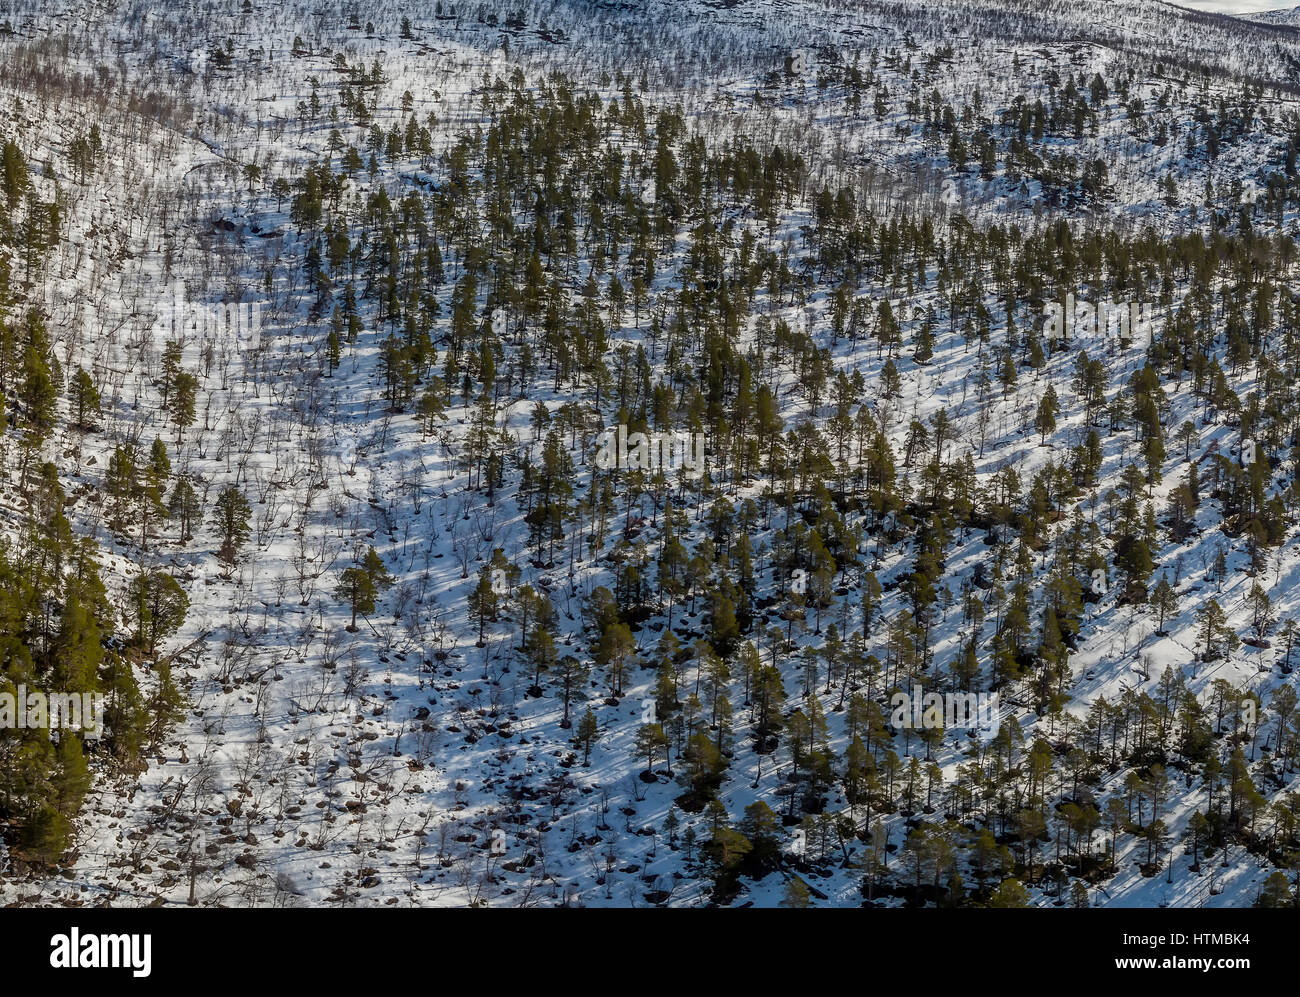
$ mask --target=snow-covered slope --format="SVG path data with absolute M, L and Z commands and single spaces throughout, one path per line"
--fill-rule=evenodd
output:
M 1292 7 L 1290 8 L 1281 8 L 1254 13 L 1249 13 L 1241 15 L 1244 19 L 1260 23 L 1278 26 L 1294 26 L 1300 22 L 1300 7 Z
M 1029 904 L 1248 906 L 1286 860 L 1297 791 L 1281 690 L 1296 685 L 1280 623 L 1300 615 L 1294 473 L 1293 251 L 1300 38 L 1289 30 L 1134 0 L 554 3 L 345 5 L 13 4 L 0 43 L 0 135 L 23 150 L 38 198 L 64 204 L 63 234 L 34 275 L 12 281 L 15 305 L 44 304 L 63 371 L 92 371 L 104 403 L 93 433 L 62 423 L 40 454 L 55 464 L 76 532 L 93 537 L 128 640 L 129 584 L 147 565 L 175 576 L 190 596 L 184 625 L 164 643 L 188 702 L 138 772 L 100 764 L 60 877 L 0 852 L 0 899 L 22 903 L 491 905 L 990 903 L 1024 890 Z M 164 399 L 163 345 L 152 333 L 180 280 L 188 303 L 259 302 L 261 338 L 183 357 L 198 383 L 194 423 L 179 427 Z M 149 537 L 105 512 L 113 453 L 157 438 L 204 504 L 191 539 L 169 518 Z M 598 467 L 599 431 L 639 417 L 707 436 L 708 477 L 642 481 Z M 863 719 L 915 687 L 996 694 L 1002 739 L 953 723 L 928 747 L 910 730 Z M 1047 350 L 1044 302 L 1141 301 L 1175 349 L 1083 332 Z M 1228 504 L 1229 479 L 1258 443 L 1263 496 L 1284 505 L 1282 536 L 1255 543 Z M 1168 582 L 1172 606 L 1124 598 L 1120 578 L 1149 506 L 1149 588 Z M 1065 573 L 1078 585 L 1078 631 L 1052 671 L 1046 611 Z M 248 541 L 232 566 L 209 514 L 226 487 L 250 502 Z M 427 335 L 436 354 L 404 403 L 393 404 L 394 343 Z M 394 584 L 355 615 L 339 584 L 372 547 Z M 731 883 L 718 844 L 727 825 L 770 854 Z M 1204 613 L 1212 599 L 1243 639 L 1202 661 Z M 1151 456 L 1135 388 L 1155 373 L 1164 452 Z M 555 612 L 546 655 L 524 631 L 543 594 Z M 28 510 L 16 470 L 7 478 L 6 530 L 17 536 Z M 94 119 L 104 152 L 88 176 L 70 155 Z M 1023 662 L 993 640 L 1014 613 L 1024 618 Z M 926 543 L 938 544 L 932 597 L 914 595 Z M 1199 502 L 1171 526 L 1191 467 L 1203 475 Z M 345 182 L 303 210 L 320 168 Z M 133 662 L 146 695 L 158 687 L 156 664 L 142 653 Z M 763 734 L 762 682 L 785 729 Z M 0 438 L 4 461 L 18 467 L 21 431 Z M 670 745 L 646 749 L 645 727 L 659 723 Z M 1264 340 L 1232 358 L 1247 326 Z M 599 736 L 578 740 L 588 711 Z

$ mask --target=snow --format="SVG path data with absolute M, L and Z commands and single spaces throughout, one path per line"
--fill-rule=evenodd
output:
M 66 879 L 0 878 L 0 901 L 186 904 L 194 834 L 210 845 L 195 887 L 201 904 L 532 905 L 642 906 L 656 889 L 675 907 L 707 904 L 709 883 L 679 843 L 688 824 L 706 839 L 707 817 L 687 813 L 672 848 L 662 826 L 681 789 L 663 775 L 647 785 L 632 746 L 654 683 L 653 669 L 634 669 L 616 706 L 597 671 L 587 691 L 603 732 L 584 767 L 555 695 L 532 698 L 514 624 L 493 625 L 482 649 L 465 605 L 482 562 L 501 546 L 535 587 L 548 580 L 567 654 L 585 647 L 579 606 L 597 585 L 613 585 L 608 560 L 530 564 L 515 474 L 489 504 L 461 462 L 476 405 L 455 400 L 436 434 L 424 435 L 414 414 L 384 412 L 378 363 L 385 331 L 371 322 L 332 376 L 323 376 L 323 323 L 310 321 L 299 265 L 307 244 L 268 187 L 326 152 L 332 122 L 296 123 L 315 76 L 325 106 L 337 95 L 332 55 L 385 67 L 375 121 L 401 121 L 400 96 L 409 89 L 418 119 L 436 113 L 435 157 L 483 119 L 481 79 L 565 69 L 612 101 L 619 68 L 652 80 L 646 107 L 679 105 L 712 142 L 747 135 L 807 150 L 809 187 L 859 178 L 876 206 L 922 205 L 974 223 L 1035 226 L 1043 215 L 1040 187 L 952 176 L 935 146 L 902 119 L 910 72 L 881 65 L 893 107 L 878 121 L 867 97 L 851 112 L 842 86 L 816 87 L 817 68 L 853 59 L 869 46 L 910 58 L 922 87 L 961 108 L 977 80 L 989 119 L 1054 66 L 1111 77 L 1130 68 L 1149 112 L 1168 91 L 1173 105 L 1136 129 L 1114 93 L 1095 133 L 1058 142 L 1081 160 L 1107 162 L 1119 226 L 1151 225 L 1163 235 L 1196 230 L 1206 179 L 1229 206 L 1231 185 L 1276 170 L 1297 105 L 1300 41 L 1275 28 L 1239 29 L 1128 0 L 1045 2 L 1024 22 L 1021 3 L 889 0 L 854 5 L 785 0 L 727 5 L 647 2 L 633 16 L 625 4 L 534 4 L 522 29 L 492 29 L 467 13 L 438 21 L 425 6 L 265 4 L 246 15 L 233 3 L 146 16 L 147 5 L 17 5 L 2 50 L 68 34 L 67 85 L 30 95 L 13 72 L 0 73 L 0 131 L 55 171 L 36 182 L 70 198 L 68 228 L 45 277 L 64 370 L 91 369 L 106 397 L 103 430 L 85 437 L 62 428 L 53 444 L 65 489 L 98 489 L 114 446 L 160 436 L 210 504 L 222 486 L 240 486 L 254 507 L 254 541 L 233 573 L 219 567 L 209 525 L 183 546 L 169 523 L 149 554 L 186 584 L 192 609 L 173 641 L 190 701 L 186 716 L 138 777 L 99 780 L 83 811 L 75 861 Z M 1197 608 L 1214 596 L 1240 633 L 1248 628 L 1244 542 L 1223 537 L 1208 499 L 1190 541 L 1153 552 L 1162 567 L 1181 557 L 1180 610 L 1158 636 L 1151 614 L 1118 605 L 1113 591 L 1090 608 L 1072 666 L 1072 717 L 1132 689 L 1154 696 L 1164 668 L 1180 669 L 1205 701 L 1220 678 L 1266 697 L 1282 682 L 1279 642 L 1206 665 L 1195 661 Z M 158 350 L 129 345 L 179 277 L 193 302 L 265 300 L 264 351 L 228 353 L 203 375 L 196 424 L 177 439 L 158 411 Z M 995 401 L 987 441 L 975 464 L 982 484 L 1013 464 L 1024 482 L 1086 433 L 1069 351 Z M 1175 845 L 1172 879 L 1140 875 L 1141 840 L 1123 836 L 1116 877 L 1092 894 L 1098 906 L 1245 906 L 1271 870 L 1236 845 L 1226 870 L 1203 858 L 1199 874 Z M 874 403 L 900 456 L 908 424 L 944 410 L 955 420 L 954 457 L 978 437 L 972 344 L 939 322 L 931 364 L 901 360 L 902 398 Z M 1249 134 L 1211 163 L 1182 153 L 1191 107 L 1254 104 L 1227 74 L 1202 87 L 1165 56 L 1279 83 L 1259 100 Z M 758 799 L 781 811 L 788 754 L 756 756 L 736 692 L 735 755 L 719 796 L 733 818 Z M 398 583 L 354 634 L 332 586 L 359 544 L 376 546 Z M 105 575 L 121 588 L 137 569 L 139 542 L 104 530 L 98 505 L 83 492 L 68 515 L 103 546 Z M 383 187 L 392 198 L 444 177 L 443 164 L 410 160 L 351 178 L 348 201 Z M 573 400 L 543 379 L 500 407 L 497 424 L 537 459 L 531 408 Z M 1197 421 L 1201 450 L 1235 446 L 1235 430 L 1203 416 L 1188 380 L 1162 384 L 1171 401 L 1166 427 Z M 1279 618 L 1300 615 L 1298 536 L 1289 533 L 1265 582 Z M 65 171 L 61 154 L 94 114 L 105 131 L 105 164 L 83 188 Z M 862 869 L 831 860 L 798 873 L 833 905 L 861 904 Z M 833 287 L 819 284 L 803 308 L 765 299 L 755 312 L 800 322 L 826 347 Z M 884 361 L 871 340 L 838 341 L 833 364 L 876 385 Z M 948 554 L 944 580 L 955 593 L 990 549 L 975 532 Z M 1064 403 L 1053 446 L 1042 447 L 1028 421 L 1049 380 Z M 1199 780 L 1172 793 L 1165 816 L 1174 842 L 1208 796 Z M 748 222 L 765 250 L 800 241 L 808 206 L 794 205 L 773 232 Z M 235 71 L 191 73 L 190 51 L 232 37 Z M 1103 347 L 1111 394 L 1145 363 L 1141 349 Z M 805 45 L 814 55 L 805 80 L 766 84 L 782 53 Z M 932 637 L 940 668 L 962 647 L 964 623 L 956 606 Z M 1120 433 L 1106 438 L 1101 493 L 1138 454 Z M 887 589 L 911 568 L 911 546 L 884 544 L 876 571 Z M 745 884 L 735 903 L 779 903 L 788 871 Z M 908 339 L 937 298 L 932 271 L 901 322 Z M 1160 511 L 1186 465 L 1173 445 L 1151 500 Z M 948 736 L 937 757 L 947 780 L 968 760 L 965 736 Z M 786 370 L 778 383 L 787 427 L 808 410 Z M 1029 744 L 1055 722 L 1021 706 L 1015 714 Z M 1230 569 L 1221 589 L 1205 577 L 1216 543 L 1226 544 Z M 689 242 L 658 264 L 656 291 L 673 285 Z M 802 704 L 797 655 L 784 656 L 789 710 Z M 593 450 L 573 449 L 575 493 L 586 494 Z M 834 695 L 822 699 L 837 754 L 847 746 Z M 653 349 L 629 320 L 610 340 Z M 651 654 L 663 616 L 638 633 L 638 653 Z M 902 844 L 906 817 L 883 818 L 891 845 Z M 692 543 L 708 534 L 688 488 Z M 265 180 L 250 195 L 241 167 L 259 163 Z M 347 29 L 345 10 L 375 24 L 374 36 Z M 1165 206 L 1159 182 L 1176 176 L 1179 206 Z M 900 298 L 899 288 L 864 286 L 864 299 Z M 925 55 L 949 43 L 956 58 L 926 66 Z M 1124 770 L 1106 780 L 1096 796 L 1123 791 Z M 1163 147 L 1150 139 L 1159 120 L 1175 129 Z M 310 57 L 288 55 L 295 34 L 315 49 Z M 677 607 L 677 632 L 704 620 Z M 362 145 L 364 130 L 340 123 L 346 141 Z M 415 41 L 397 36 L 402 15 L 414 21 Z M 1244 400 L 1254 371 L 1230 378 Z M 260 45 L 270 52 L 254 69 L 245 51 Z M 479 6 L 506 21 L 511 4 Z M 901 593 L 889 593 L 885 614 L 904 606 Z M 451 281 L 440 292 L 445 324 Z

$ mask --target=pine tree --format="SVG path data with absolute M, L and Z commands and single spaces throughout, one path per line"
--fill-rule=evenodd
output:
M 647 766 L 641 777 L 647 781 L 652 777 L 654 761 L 661 750 L 666 751 L 669 741 L 660 723 L 649 723 L 641 726 L 637 732 L 634 744 L 634 755 L 646 758 Z
M 597 718 L 589 707 L 579 722 L 576 733 L 576 741 L 583 750 L 583 766 L 590 765 L 590 752 L 592 747 L 600 737 L 600 733 Z
M 251 508 L 241 492 L 234 485 L 223 488 L 213 507 L 212 524 L 218 532 L 220 542 L 217 557 L 230 567 L 234 567 L 240 548 L 246 543 L 250 535 Z
M 1163 574 L 1153 591 L 1151 598 L 1151 604 L 1158 616 L 1157 629 L 1157 635 L 1164 635 L 1164 625 L 1167 619 L 1178 613 L 1178 601 L 1176 593 Z
M 1018 880 L 1013 878 L 1007 878 L 992 892 L 987 905 L 992 908 L 1021 908 L 1030 906 L 1030 898 L 1028 892 Z
M 1201 659 L 1206 662 L 1217 660 L 1222 654 L 1226 616 L 1216 600 L 1211 598 L 1197 614 L 1199 628 L 1199 642 L 1203 648 Z
M 72 379 L 69 390 L 69 397 L 74 427 L 84 431 L 93 429 L 101 413 L 101 399 L 92 379 L 83 368 L 79 367 Z
M 182 431 L 196 421 L 196 405 L 199 383 L 197 378 L 188 371 L 181 371 L 176 375 L 169 410 L 172 420 L 177 428 L 177 439 L 181 439 Z
M 165 447 L 160 438 L 155 438 L 147 463 L 138 468 L 132 488 L 134 502 L 140 527 L 142 550 L 147 551 L 151 522 L 166 515 L 162 500 L 167 480 L 170 473 L 170 461 Z
M 359 613 L 368 614 L 374 612 L 376 596 L 374 586 L 367 572 L 361 566 L 353 565 L 343 570 L 335 590 L 337 596 L 348 603 L 351 611 L 351 621 L 347 629 L 350 633 L 356 631 L 356 618 Z
M 193 538 L 192 525 L 202 517 L 202 507 L 196 492 L 187 477 L 178 477 L 168 500 L 167 511 L 170 517 L 179 520 L 180 528 L 179 540 L 183 543 L 187 542 Z
M 571 702 L 578 689 L 589 679 L 589 669 L 574 655 L 565 655 L 560 657 L 554 669 L 554 673 L 561 688 L 563 707 L 563 714 L 560 724 L 561 729 L 567 729 L 571 726 L 570 713 Z
M 702 850 L 710 875 L 714 882 L 713 897 L 716 902 L 724 902 L 734 894 L 741 865 L 752 850 L 752 843 L 740 831 L 724 825 L 717 828 Z
M 541 683 L 542 674 L 548 671 L 556 664 L 558 656 L 554 640 L 549 631 L 541 626 L 535 626 L 527 644 L 528 656 L 533 664 L 533 681 L 528 691 L 530 695 L 539 696 L 543 694 Z
M 44 439 L 55 426 L 57 394 L 50 367 L 34 348 L 28 347 L 24 364 L 24 381 L 20 396 L 23 424 L 35 434 L 38 439 Z
M 611 695 L 617 697 L 622 695 L 622 682 L 626 669 L 632 658 L 635 648 L 635 642 L 628 626 L 620 622 L 611 622 L 604 630 L 593 653 L 596 662 L 607 667 L 609 675 Z
M 374 612 L 377 598 L 393 584 L 393 579 L 375 548 L 371 545 L 359 563 L 344 569 L 335 588 L 336 595 L 347 602 L 351 611 L 351 621 L 347 629 L 350 633 L 356 631 L 356 620 L 358 613 L 368 615 Z
M 107 730 L 105 740 L 117 764 L 128 770 L 134 769 L 144 747 L 148 718 L 146 709 L 129 662 L 114 654 L 109 660 L 103 676 L 103 685 L 105 694 L 104 723 Z
M 1296 897 L 1286 876 L 1282 871 L 1276 870 L 1269 875 L 1260 889 L 1258 897 L 1254 907 L 1267 909 L 1292 907 L 1296 906 Z
M 136 625 L 136 643 L 147 654 L 153 655 L 158 641 L 176 632 L 183 624 L 189 605 L 189 598 L 172 575 L 157 569 L 141 570 L 133 580 L 131 588 L 131 605 L 130 614 Z
M 488 620 L 496 620 L 499 606 L 499 597 L 493 586 L 492 568 L 486 564 L 480 571 L 476 585 L 467 596 L 467 603 L 470 615 L 476 619 L 478 634 L 476 646 L 481 648 L 486 646 L 486 625 Z
M 1040 401 L 1035 418 L 1035 427 L 1040 433 L 1040 443 L 1045 445 L 1047 435 L 1056 432 L 1056 416 L 1059 411 L 1059 404 L 1053 387 L 1049 384 Z
M 1271 599 L 1265 590 L 1259 585 L 1258 581 L 1253 581 L 1246 600 L 1251 613 L 1251 625 L 1255 632 L 1256 646 L 1262 646 L 1265 635 L 1275 622 Z

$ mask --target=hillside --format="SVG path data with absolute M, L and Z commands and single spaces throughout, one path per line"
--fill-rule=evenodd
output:
M 0 16 L 0 578 L 0 688 L 104 693 L 103 737 L 0 730 L 0 903 L 29 905 L 392 906 L 1276 906 L 1294 904 L 1300 872 L 1300 729 L 1293 647 L 1300 610 L 1297 269 L 1300 37 L 1288 27 L 1127 0 L 600 2 L 315 5 L 221 1 L 207 6 L 11 2 Z

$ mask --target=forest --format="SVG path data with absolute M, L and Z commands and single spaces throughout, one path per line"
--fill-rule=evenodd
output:
M 40 13 L 7 38 L 0 83 L 0 694 L 27 688 L 104 694 L 104 734 L 0 729 L 0 897 L 191 905 L 790 906 L 1300 906 L 1300 711 L 1294 666 L 1300 451 L 1300 300 L 1296 294 L 1300 111 L 1289 85 L 1237 67 L 1020 33 L 958 39 L 916 34 L 907 4 L 860 4 L 885 20 L 848 45 L 812 47 L 802 77 L 778 53 L 710 67 L 700 39 L 764 34 L 754 12 L 682 15 L 680 83 L 648 61 L 605 65 L 629 14 L 606 10 L 581 42 L 581 5 L 440 4 L 434 13 L 346 4 L 310 18 L 247 1 L 214 5 L 198 56 L 132 34 L 129 10 L 101 14 L 97 39 Z M 912 710 L 919 690 L 994 704 L 991 730 Z M 252 344 L 202 311 L 252 306 L 262 328 Z M 674 439 L 699 448 L 699 459 L 627 459 Z

